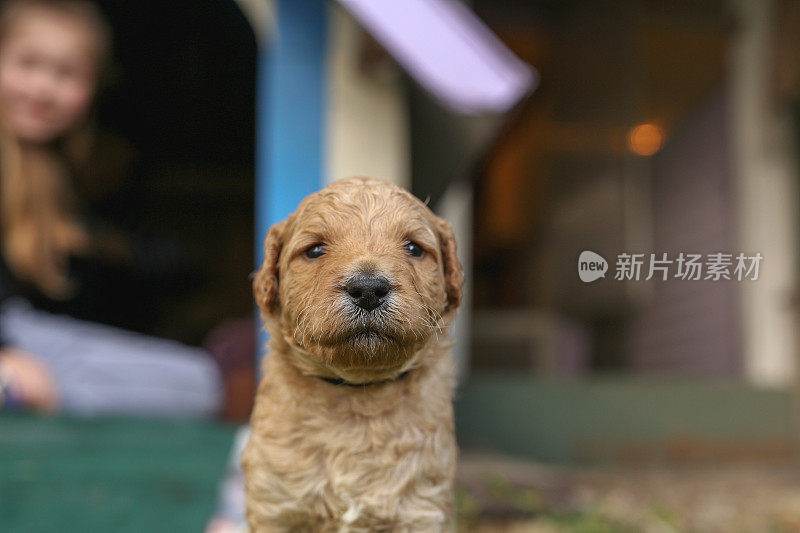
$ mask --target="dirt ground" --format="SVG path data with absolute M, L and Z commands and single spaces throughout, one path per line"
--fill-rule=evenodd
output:
M 458 499 L 460 531 L 472 533 L 627 532 L 665 533 L 674 532 L 755 532 L 800 532 L 800 465 L 788 463 L 778 464 L 719 464 L 615 466 L 553 466 L 494 456 L 464 453 L 460 460 Z

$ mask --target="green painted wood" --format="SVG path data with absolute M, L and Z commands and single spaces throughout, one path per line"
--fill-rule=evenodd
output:
M 785 455 L 793 450 L 794 434 L 794 400 L 789 390 L 757 388 L 741 384 L 695 379 L 640 379 L 627 377 L 562 380 L 513 376 L 479 376 L 473 376 L 457 393 L 456 411 L 459 442 L 462 447 L 501 451 L 549 461 L 575 461 L 657 457 L 667 454 L 680 455 L 681 445 L 686 455 L 691 455 L 693 446 L 698 455 L 743 456 L 752 455 Z
M 178 421 L 157 421 L 122 419 L 96 419 L 42 418 L 2 415 L 0 419 L 0 531 L 7 533 L 28 533 L 73 531 L 88 532 L 196 532 L 201 531 L 214 508 L 217 485 L 222 475 L 232 441 L 233 429 L 211 423 Z

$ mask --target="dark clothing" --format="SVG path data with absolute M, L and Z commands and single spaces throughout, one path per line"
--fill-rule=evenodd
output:
M 0 303 L 11 297 L 24 298 L 38 310 L 144 333 L 152 333 L 160 318 L 165 304 L 199 287 L 202 276 L 180 242 L 147 220 L 147 195 L 141 180 L 131 178 L 135 157 L 133 149 L 123 141 L 111 135 L 99 135 L 88 163 L 81 168 L 67 167 L 77 204 L 79 219 L 90 239 L 92 252 L 69 258 L 68 276 L 75 289 L 67 298 L 55 299 L 43 293 L 32 283 L 21 280 L 10 270 L 0 247 Z M 0 329 L 0 342 L 4 336 Z

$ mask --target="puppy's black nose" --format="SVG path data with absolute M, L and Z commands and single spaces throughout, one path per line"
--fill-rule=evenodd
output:
M 387 278 L 371 273 L 358 273 L 346 284 L 346 290 L 355 304 L 367 311 L 371 311 L 380 306 L 385 300 L 386 295 L 390 292 L 391 286 Z

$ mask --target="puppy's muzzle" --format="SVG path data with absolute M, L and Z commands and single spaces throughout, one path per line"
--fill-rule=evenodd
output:
M 345 289 L 350 298 L 351 302 L 365 311 L 370 312 L 383 305 L 392 289 L 391 284 L 386 277 L 370 272 L 360 272 L 353 276 L 346 284 Z

